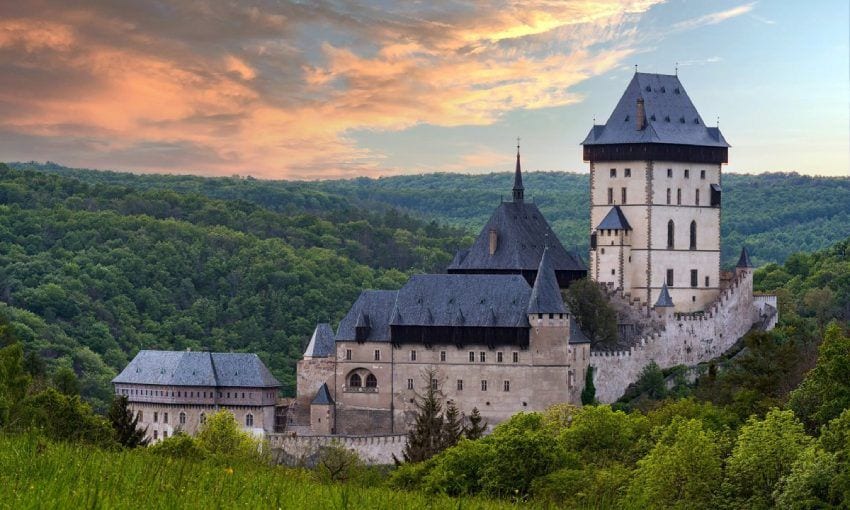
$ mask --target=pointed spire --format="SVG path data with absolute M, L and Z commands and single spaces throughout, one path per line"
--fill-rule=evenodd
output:
M 657 301 L 654 306 L 655 308 L 666 307 L 674 307 L 674 305 L 667 286 L 666 282 L 664 282 Z
M 755 267 L 751 262 L 749 254 L 745 246 L 743 246 L 738 261 L 735 268 L 742 269 L 747 269 Z
M 329 357 L 334 351 L 334 334 L 332 329 L 328 323 L 320 323 L 317 326 L 304 353 L 304 357 Z
M 310 405 L 333 405 L 334 401 L 330 394 L 327 383 L 323 383 L 321 387 L 320 387 Z
M 548 247 L 544 249 L 538 269 L 531 295 L 528 311 L 529 314 L 550 313 L 568 313 L 564 304 L 555 272 L 552 266 Z
M 524 188 L 522 180 L 520 156 L 520 143 L 519 145 L 520 138 L 517 138 L 517 152 L 515 174 L 513 189 L 513 198 L 514 202 L 522 202 L 524 199 Z

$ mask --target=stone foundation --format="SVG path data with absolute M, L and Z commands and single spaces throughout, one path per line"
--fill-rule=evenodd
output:
M 336 444 L 355 452 L 367 465 L 390 465 L 394 463 L 393 455 L 400 460 L 407 441 L 405 434 L 366 436 L 341 436 L 337 435 L 309 436 L 299 436 L 292 434 L 273 434 L 268 437 L 273 455 L 280 463 L 292 466 L 300 466 L 313 467 L 317 462 L 321 448 Z

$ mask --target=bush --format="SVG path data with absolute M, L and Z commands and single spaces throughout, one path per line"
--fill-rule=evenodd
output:
M 179 432 L 169 437 L 164 439 L 149 447 L 150 451 L 157 454 L 179 459 L 186 459 L 199 460 L 205 458 L 207 454 L 197 440 L 183 432 Z
M 367 468 L 356 452 L 348 449 L 337 443 L 333 443 L 320 449 L 318 461 L 314 472 L 319 481 L 326 483 L 341 482 L 349 482 L 354 480 L 360 476 Z
M 196 437 L 200 448 L 210 455 L 236 459 L 252 460 L 262 462 L 269 462 L 268 448 L 255 438 L 242 430 L 231 412 L 226 410 L 221 410 L 207 417 L 206 421 L 201 427 Z
M 578 410 L 572 418 L 572 423 L 561 431 L 559 440 L 564 449 L 577 452 L 586 463 L 603 465 L 614 462 L 634 462 L 634 448 L 639 438 L 648 432 L 648 421 L 640 413 L 628 414 L 621 411 L 613 411 L 608 405 L 586 406 Z
M 605 468 L 587 467 L 583 469 L 569 468 L 564 468 L 534 480 L 531 491 L 535 500 L 558 505 L 565 508 L 619 508 L 618 502 L 622 497 L 628 485 L 632 472 L 627 468 L 618 464 L 613 464 Z
M 436 458 L 435 458 L 429 471 L 423 478 L 423 488 L 429 492 L 446 494 L 454 496 L 470 495 L 479 493 L 482 489 L 482 474 L 486 465 L 492 461 L 494 450 L 490 445 L 483 441 L 462 440 L 457 446 L 448 449 Z

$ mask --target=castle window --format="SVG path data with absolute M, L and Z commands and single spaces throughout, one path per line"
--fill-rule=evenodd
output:
M 695 205 L 700 205 L 700 190 L 698 189 L 696 190 L 695 191 Z
M 692 221 L 690 225 L 690 250 L 696 250 L 697 240 L 697 226 L 695 221 Z
M 666 201 L 667 205 L 670 205 L 671 203 L 671 188 L 667 188 L 666 195 Z
M 168 414 L 169 413 L 165 412 L 163 414 L 163 423 L 167 424 L 168 422 Z
M 684 178 L 688 179 L 689 177 L 689 171 L 690 170 L 686 169 L 684 171 Z
M 365 387 L 368 388 L 376 388 L 377 386 L 377 381 L 376 377 L 372 374 L 371 373 L 366 376 L 365 383 Z
M 346 360 L 352 360 L 352 350 L 350 349 L 346 349 Z
M 668 168 L 667 171 L 667 176 L 668 178 L 672 178 L 673 171 L 672 168 Z
M 412 378 L 408 378 L 410 379 L 407 379 L 407 388 L 408 390 L 412 390 L 414 387 L 414 381 Z
M 231 393 L 229 392 L 227 392 L 227 397 L 228 399 L 231 398 Z
M 503 383 L 503 389 L 505 392 L 509 392 L 510 390 L 510 381 L 508 380 L 504 380 Z
M 666 280 L 668 287 L 673 287 L 674 285 L 674 270 L 672 269 L 667 269 Z
M 168 431 L 166 430 L 167 431 L 163 431 L 163 438 L 168 438 Z
M 503 354 L 502 352 L 498 352 L 497 355 L 497 362 L 502 363 L 503 361 Z
M 142 422 L 143 420 L 143 411 L 139 410 L 137 413 L 137 418 L 139 422 Z
M 698 285 L 698 272 L 696 269 L 692 269 L 691 272 L 691 282 L 690 280 L 691 287 L 697 287 Z
M 479 359 L 480 357 L 480 362 L 484 363 L 486 360 L 486 353 L 483 351 L 481 351 L 480 354 Z
M 622 204 L 626 204 L 627 202 L 627 190 L 624 186 L 622 189 L 621 187 L 621 200 Z
M 457 381 L 457 390 L 459 391 L 463 391 L 463 380 L 459 379 Z
M 601 248 L 601 254 L 605 254 L 605 249 L 603 248 Z
M 440 354 L 440 360 L 441 362 L 445 362 L 447 357 L 447 355 L 446 351 L 441 351 Z
M 381 355 L 380 350 L 376 349 L 374 352 L 374 360 L 376 361 L 380 361 L 381 357 Z
M 610 177 L 613 178 L 617 177 L 617 172 L 616 168 L 612 168 L 611 170 L 610 168 Z
M 628 178 L 631 177 L 631 170 L 630 168 L 626 168 L 625 170 L 624 168 L 624 176 Z
M 360 388 L 362 385 L 362 380 L 359 374 L 355 373 L 350 376 L 349 381 L 349 387 L 356 388 Z
M 154 412 L 153 415 L 153 422 L 156 423 L 158 422 L 158 412 Z
M 253 427 L 254 423 L 253 415 L 249 413 L 245 417 L 245 421 L 246 427 Z
M 154 430 L 154 432 L 153 436 L 154 440 L 157 440 L 158 438 L 158 431 L 156 430 Z
M 471 351 L 469 353 L 469 362 L 474 362 L 475 360 L 475 353 Z
M 417 355 L 416 350 L 411 350 L 410 353 L 410 360 L 412 361 L 416 361 L 417 357 Z
M 433 391 L 437 391 L 438 389 L 438 381 L 436 378 L 432 378 L 431 381 L 431 390 Z
M 201 424 L 205 424 L 206 422 L 206 417 L 205 413 L 201 413 L 199 419 L 199 420 Z
M 705 287 L 709 287 L 710 285 L 710 280 L 709 276 L 705 276 Z
M 611 269 L 611 274 L 613 275 L 617 274 L 616 273 L 615 269 Z
M 487 381 L 485 380 L 481 380 L 481 391 L 487 391 Z
M 550 316 L 547 318 L 551 319 L 549 320 L 554 319 L 554 313 L 549 313 L 548 315 Z
M 701 179 L 705 179 L 706 177 L 706 172 L 705 170 L 701 170 L 700 173 L 700 177 Z
M 241 394 L 241 398 L 243 399 L 245 398 L 245 394 L 243 391 Z
M 673 220 L 669 220 L 667 226 L 667 249 L 674 249 L 674 224 Z
M 518 363 L 519 361 L 519 354 L 518 352 L 514 352 L 512 353 L 513 357 L 513 363 Z
M 682 203 L 682 191 L 680 187 L 678 190 L 677 188 L 677 205 L 681 205 Z
M 179 424 L 181 425 L 185 425 L 186 423 L 186 413 L 184 412 L 180 412 L 179 415 Z
M 608 204 L 613 204 L 613 188 L 608 188 Z

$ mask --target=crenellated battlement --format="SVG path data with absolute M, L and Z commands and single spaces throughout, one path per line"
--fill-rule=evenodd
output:
M 407 436 L 403 434 L 379 435 L 299 435 L 290 433 L 268 435 L 268 440 L 274 454 L 279 461 L 288 465 L 302 465 L 311 466 L 315 464 L 321 448 L 333 445 L 337 445 L 355 452 L 366 463 L 372 465 L 388 465 L 394 462 L 393 456 L 400 459 L 407 442 Z

